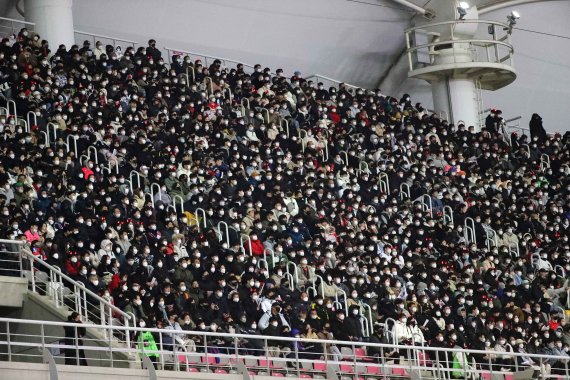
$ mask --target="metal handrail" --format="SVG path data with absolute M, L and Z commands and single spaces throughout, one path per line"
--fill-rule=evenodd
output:
M 33 22 L 29 22 L 29 21 L 14 19 L 15 18 L 0 17 L 0 20 L 15 22 L 26 25 L 34 26 L 37 25 Z
M 355 90 L 361 89 L 365 89 L 365 88 L 354 85 L 331 78 L 318 74 L 313 74 L 304 79 L 309 80 L 314 77 L 319 83 L 322 80 L 324 80 L 335 83 L 337 87 L 341 84 L 348 88 L 357 89 Z
M 196 225 L 198 229 L 198 232 L 201 232 L 200 221 L 200 215 L 202 216 L 203 226 L 204 230 L 207 226 L 207 215 L 206 211 L 202 208 L 196 208 L 194 213 L 196 220 Z
M 114 312 L 122 316 L 126 321 L 130 320 L 130 316 L 117 307 L 95 293 L 91 291 L 78 282 L 74 280 L 62 272 L 57 268 L 47 263 L 38 257 L 34 255 L 29 251 L 25 249 L 21 249 L 20 254 L 29 260 L 33 268 L 35 263 L 36 263 L 50 271 L 49 275 L 55 275 L 61 279 L 65 280 L 91 297 L 92 297 L 109 308 Z M 0 240 L 0 243 L 20 244 L 22 242 L 6 240 Z M 35 294 L 35 278 L 32 274 L 31 281 L 32 279 L 32 290 Z
M 137 189 L 142 187 L 143 183 L 141 180 L 141 176 L 140 172 L 136 171 L 137 170 L 132 170 L 129 175 L 129 177 L 131 193 L 133 193 L 133 175 L 136 175 L 137 181 Z
M 422 206 L 422 211 L 430 211 L 430 215 L 433 219 L 433 204 L 431 196 L 428 195 L 428 194 L 424 194 L 419 197 L 415 199 L 412 203 L 420 203 Z M 425 200 L 426 196 L 429 201 L 429 203 L 428 204 Z
M 57 342 L 46 342 L 46 330 L 51 331 L 55 328 L 76 327 L 80 326 L 91 331 L 103 330 L 112 333 L 119 332 L 128 336 L 143 333 L 150 333 L 157 337 L 157 355 L 161 356 L 163 361 L 165 355 L 176 355 L 184 353 L 170 350 L 163 346 L 164 336 L 175 337 L 190 336 L 201 342 L 202 352 L 187 352 L 188 356 L 207 359 L 196 365 L 208 366 L 208 357 L 241 359 L 260 358 L 278 362 L 291 361 L 291 358 L 269 357 L 267 340 L 276 341 L 281 345 L 293 347 L 295 351 L 295 362 L 311 362 L 315 359 L 298 359 L 298 343 L 309 345 L 319 344 L 328 347 L 335 345 L 341 347 L 353 347 L 351 354 L 344 354 L 340 360 L 332 360 L 328 354 L 321 361 L 336 372 L 341 370 L 341 365 L 351 363 L 358 365 L 363 364 L 379 368 L 392 366 L 402 368 L 402 364 L 388 364 L 382 353 L 379 361 L 369 361 L 367 357 L 358 358 L 354 348 L 374 349 L 379 353 L 395 351 L 406 352 L 409 361 L 404 368 L 410 371 L 421 371 L 428 370 L 435 371 L 440 357 L 446 358 L 455 354 L 478 356 L 486 355 L 490 351 L 458 348 L 445 348 L 416 345 L 387 344 L 333 340 L 313 339 L 260 335 L 235 334 L 150 328 L 106 326 L 97 325 L 18 319 L 0 318 L 0 322 L 5 328 L 1 344 L 8 346 L 8 362 L 19 354 L 9 354 L 14 347 L 23 348 L 27 347 L 50 348 L 104 352 L 111 353 L 105 361 L 121 360 L 113 358 L 113 353 L 123 353 L 133 360 L 141 353 L 139 347 L 123 346 L 99 346 L 86 344 L 82 346 L 61 344 Z M 569 371 L 569 362 L 567 356 L 546 355 L 516 352 L 508 352 L 508 355 L 516 359 L 524 357 L 534 359 L 538 362 L 550 361 L 563 363 L 566 377 Z M 265 352 L 259 357 L 240 353 L 239 342 L 243 340 L 258 340 L 265 343 Z M 492 366 L 485 370 L 477 369 L 477 362 L 472 366 L 459 369 L 453 368 L 446 360 L 440 371 L 460 371 L 464 373 L 476 374 L 500 372 Z M 40 327 L 29 330 L 40 331 L 39 335 L 30 335 L 42 338 L 25 341 L 10 338 L 18 337 L 23 325 Z M 216 341 L 221 339 L 232 343 L 227 352 L 209 353 L 208 347 L 216 347 Z M 432 364 L 427 360 L 418 360 L 420 351 L 437 363 Z M 542 378 L 556 378 L 560 375 L 549 375 L 541 365 Z M 84 341 L 95 340 L 84 337 Z M 260 363 L 260 368 L 265 365 Z M 219 364 L 209 364 L 215 366 Z
M 166 47 L 164 48 L 168 53 L 169 58 L 172 56 L 171 52 L 175 52 L 184 54 L 189 55 L 193 55 L 199 57 L 204 57 L 205 59 L 218 60 L 222 61 L 222 63 L 226 62 L 230 62 L 236 64 L 241 64 L 245 67 L 249 68 L 254 69 L 254 65 L 249 64 L 232 59 L 224 58 L 197 52 L 183 50 Z M 205 67 L 207 65 L 207 61 L 203 63 L 205 63 Z
M 299 283 L 298 268 L 297 264 L 295 262 L 289 261 L 286 265 L 286 271 L 287 273 L 292 275 L 294 280 L 295 286 Z M 290 272 L 290 267 L 292 266 L 293 268 L 293 273 Z
M 52 122 L 48 122 L 46 126 L 48 141 L 48 145 L 51 145 L 51 143 L 55 143 L 57 139 L 57 131 L 58 127 L 56 124 Z M 54 133 L 53 134 L 53 140 L 52 137 L 50 136 L 50 132 Z
M 384 192 L 387 195 L 391 194 L 390 193 L 389 182 L 389 178 L 387 174 L 388 173 L 382 172 L 380 174 L 379 172 L 378 184 L 380 192 Z
M 138 42 L 120 38 L 102 35 L 78 30 L 74 30 L 74 33 L 85 35 L 95 38 L 99 38 L 104 39 L 115 41 L 124 42 L 135 47 L 135 45 L 139 45 L 140 43 Z
M 276 264 L 275 258 L 275 254 L 273 249 L 267 247 L 265 248 L 264 249 L 263 255 L 265 261 L 268 262 L 267 257 L 268 253 L 270 254 L 272 267 L 275 267 L 275 262 Z M 269 267 L 268 268 L 269 270 Z
M 496 40 L 491 40 L 469 39 L 463 39 L 459 40 L 447 40 L 434 42 L 415 46 L 408 49 L 408 52 L 411 53 L 421 49 L 425 49 L 442 45 L 457 44 L 476 44 L 488 42 L 493 42 L 488 45 L 501 45 L 507 47 L 511 52 L 514 52 L 514 48 L 511 44 Z M 502 63 L 504 57 L 496 60 L 498 63 Z M 471 61 L 465 61 L 464 63 L 471 63 Z
M 476 235 L 475 230 L 475 223 L 473 218 L 469 217 L 467 217 L 464 222 L 464 231 L 466 240 L 470 243 L 477 243 Z
M 219 237 L 220 235 L 219 241 L 222 241 L 223 237 L 222 230 L 221 228 L 224 227 L 225 231 L 226 241 L 228 247 L 230 247 L 230 240 L 229 231 L 229 227 L 227 223 L 223 221 L 219 221 L 221 222 L 218 222 L 217 229 L 219 233 Z
M 443 220 L 444 224 L 453 224 L 454 222 L 454 216 L 453 209 L 448 205 L 447 205 L 443 207 Z
M 417 26 L 405 29 L 403 33 L 409 33 L 418 30 L 423 30 L 437 26 L 447 25 L 470 24 L 489 24 L 499 26 L 503 28 L 508 28 L 507 24 L 495 21 L 468 19 L 463 20 L 443 21 L 441 22 L 431 23 Z

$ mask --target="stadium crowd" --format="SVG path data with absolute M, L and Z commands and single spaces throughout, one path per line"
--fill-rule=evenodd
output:
M 4 238 L 25 240 L 33 253 L 135 317 L 139 326 L 252 334 L 468 348 L 489 350 L 475 359 L 507 368 L 514 363 L 510 352 L 554 354 L 568 357 L 570 330 L 563 314 L 568 302 L 570 263 L 570 170 L 570 134 L 546 134 L 540 115 L 532 115 L 529 135 L 505 133 L 500 112 L 494 110 L 479 133 L 473 126 L 449 124 L 405 95 L 400 100 L 375 90 L 330 87 L 304 79 L 299 71 L 290 77 L 257 64 L 251 73 L 242 64 L 230 69 L 215 60 L 210 66 L 186 56 L 165 57 L 151 39 L 147 47 L 121 49 L 102 45 L 60 46 L 54 51 L 37 35 L 24 29 L 0 43 L 0 82 L 7 84 L 1 100 L 14 99 L 19 115 L 35 114 L 29 133 L 10 115 L 0 115 L 0 209 L 0 229 Z M 42 133 L 51 121 L 57 128 L 57 138 L 48 145 Z M 77 155 L 65 146 L 68 136 L 77 136 Z M 323 346 L 298 347 L 307 354 L 320 355 Z M 254 339 L 243 344 L 253 352 L 263 349 Z M 95 146 L 98 155 L 79 160 L 90 146 Z M 287 354 L 287 348 L 275 342 L 273 350 Z M 523 357 L 518 359 L 521 366 L 537 364 Z M 371 332 L 364 328 L 371 316 Z M 397 358 L 400 352 L 384 353 Z

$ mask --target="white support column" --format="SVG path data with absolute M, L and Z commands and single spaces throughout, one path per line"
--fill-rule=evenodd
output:
M 478 107 L 475 83 L 473 79 L 465 78 L 453 78 L 448 80 L 448 86 L 451 103 L 451 107 L 452 119 L 456 125 L 459 121 L 463 121 L 467 127 L 474 126 L 476 131 L 480 130 L 478 114 Z
M 68 50 L 74 43 L 74 30 L 72 6 L 72 0 L 25 0 L 25 13 L 26 21 L 35 22 L 35 31 L 40 35 L 41 39 L 46 39 L 50 44 L 51 51 L 55 51 L 60 44 L 64 44 Z
M 477 131 L 479 130 L 478 106 L 476 88 L 474 80 L 467 78 L 442 78 L 442 79 L 431 82 L 434 107 L 435 111 L 445 111 L 449 116 L 450 122 L 457 124 L 462 120 L 467 127 L 474 126 Z
M 448 86 L 448 82 L 446 77 L 442 77 L 441 79 L 429 82 L 432 86 L 433 108 L 438 112 L 444 112 L 448 117 L 450 122 L 453 122 L 453 116 L 451 112 L 451 107 L 449 99 Z

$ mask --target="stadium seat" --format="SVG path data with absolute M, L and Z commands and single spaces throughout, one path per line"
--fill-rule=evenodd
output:
M 343 358 L 344 359 L 351 360 L 354 354 L 352 349 L 348 347 L 341 347 L 340 351 Z
M 321 361 L 315 361 L 313 364 L 313 368 L 315 371 L 319 371 L 326 372 L 327 368 L 326 363 Z
M 274 368 L 272 360 L 263 359 L 259 359 L 258 362 L 258 366 L 262 368 Z
M 370 364 L 366 366 L 366 373 L 372 375 L 376 375 L 380 374 L 380 367 L 377 365 L 372 365 Z
M 393 367 L 392 370 L 392 374 L 393 376 L 404 377 L 409 377 L 409 375 L 406 371 L 405 368 L 401 367 L 397 366 L 399 367 Z
M 354 355 L 358 358 L 362 358 L 366 357 L 366 351 L 362 348 L 355 348 L 354 351 Z

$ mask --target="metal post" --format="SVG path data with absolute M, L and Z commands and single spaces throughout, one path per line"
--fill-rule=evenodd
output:
M 354 343 L 352 346 L 353 365 L 353 372 L 354 370 L 353 377 L 356 380 L 358 380 L 358 376 L 357 365 L 356 356 L 355 352 L 356 346 Z
M 161 330 L 159 333 L 159 341 L 160 339 L 159 345 L 160 349 L 159 350 L 160 354 L 159 355 L 161 363 L 161 368 L 163 371 L 165 367 L 164 364 L 164 353 L 163 338 L 163 334 Z
M 296 338 L 294 346 L 295 348 L 295 359 L 296 367 L 297 377 L 300 378 L 300 372 L 299 359 L 298 344 L 299 340 L 297 339 Z
M 114 368 L 113 352 L 112 340 L 113 334 L 112 326 L 111 328 L 108 332 L 106 328 L 105 331 L 107 331 L 108 339 L 109 352 L 110 360 L 110 367 L 113 368 Z M 111 310 L 110 307 L 109 310 Z M 108 320 L 111 321 L 111 319 Z
M 79 359 L 79 354 L 78 333 L 77 326 L 74 326 L 74 334 L 75 338 L 74 341 L 75 345 L 76 361 L 76 365 L 80 366 Z
M 88 310 L 87 301 L 86 292 L 82 289 L 81 288 L 80 292 L 83 296 L 83 307 L 85 315 L 85 319 L 87 322 L 88 318 Z
M 204 335 L 204 346 L 205 356 L 206 366 L 206 370 L 209 371 L 209 363 L 208 352 L 207 341 L 207 337 L 208 336 Z
M 101 302 L 99 303 L 100 315 L 100 324 L 103 325 L 108 324 L 106 323 L 105 322 L 105 312 L 104 307 L 105 305 Z M 104 336 L 106 339 L 107 335 L 107 331 L 108 330 L 104 329 Z
M 10 333 L 10 322 L 6 322 L 6 335 L 7 345 L 8 357 L 8 361 L 11 362 L 12 360 L 11 344 Z

